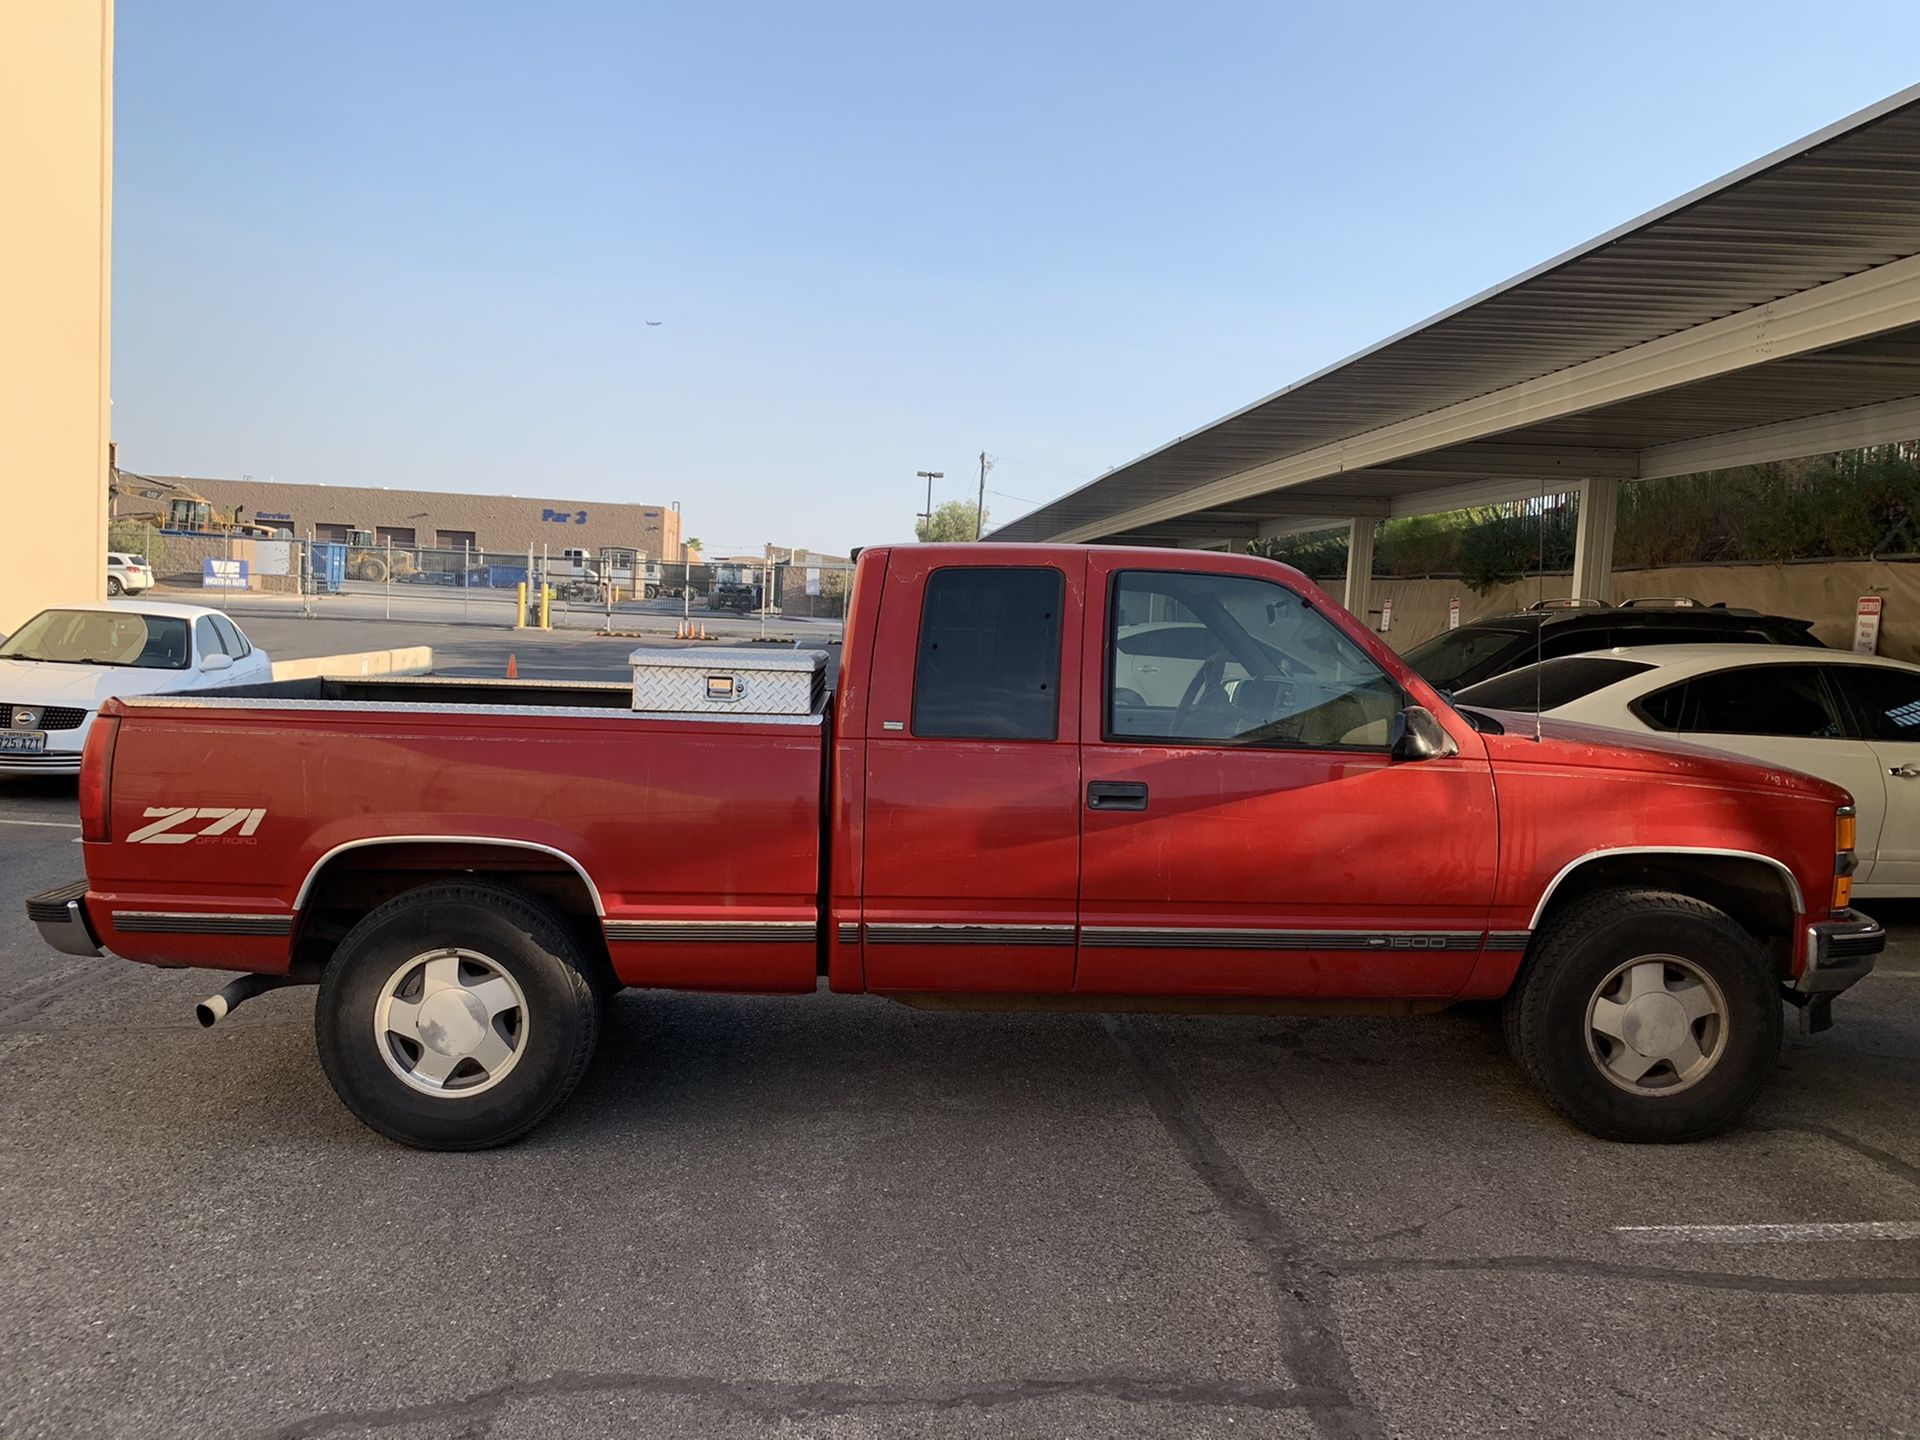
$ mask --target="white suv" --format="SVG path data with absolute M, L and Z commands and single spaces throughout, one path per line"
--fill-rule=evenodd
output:
M 107 556 L 107 589 L 110 596 L 141 592 L 151 588 L 155 582 L 153 573 L 147 562 L 139 557 L 117 552 L 109 552 Z

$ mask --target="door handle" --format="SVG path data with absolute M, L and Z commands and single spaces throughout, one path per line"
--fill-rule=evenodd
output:
M 1909 762 L 1888 769 L 1889 776 L 1904 778 L 1920 778 L 1920 765 Z
M 1088 782 L 1086 789 L 1087 809 L 1103 811 L 1145 811 L 1148 805 L 1148 786 L 1142 782 Z

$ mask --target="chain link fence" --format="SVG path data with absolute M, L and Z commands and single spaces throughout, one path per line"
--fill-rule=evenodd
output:
M 778 560 L 662 564 L 628 549 L 500 551 L 337 542 L 310 537 L 280 539 L 170 534 L 142 526 L 116 527 L 110 548 L 146 559 L 165 598 L 257 613 L 514 627 L 541 624 L 542 588 L 550 590 L 545 617 L 552 628 L 671 636 L 681 631 L 836 639 L 844 620 L 852 566 L 843 562 Z

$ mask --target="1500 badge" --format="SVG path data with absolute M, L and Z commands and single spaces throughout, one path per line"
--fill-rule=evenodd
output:
M 185 844 L 197 839 L 227 838 L 231 840 L 252 836 L 267 813 L 263 808 L 189 807 L 146 807 L 143 817 L 152 822 L 137 829 L 127 836 L 127 843 L 162 844 Z M 196 821 L 207 822 L 192 829 L 179 828 Z

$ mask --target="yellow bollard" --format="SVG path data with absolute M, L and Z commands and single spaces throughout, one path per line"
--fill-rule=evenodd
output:
M 539 620 L 540 628 L 547 630 L 551 630 L 551 604 L 554 594 L 553 586 L 543 584 L 541 590 Z
M 516 589 L 516 616 L 513 628 L 520 629 L 526 628 L 527 618 L 528 584 L 524 581 L 518 583 Z

